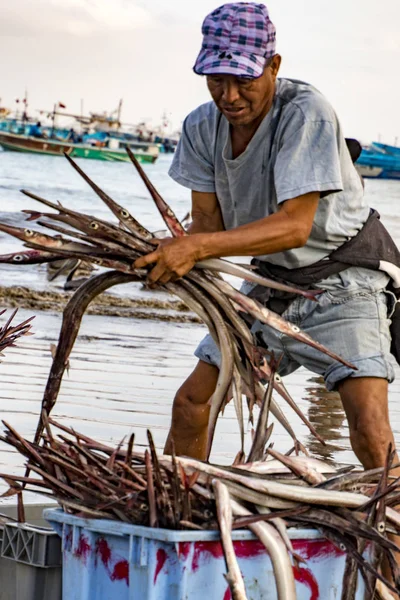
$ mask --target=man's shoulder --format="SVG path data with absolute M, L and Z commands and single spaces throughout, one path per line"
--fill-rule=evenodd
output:
M 199 106 L 189 113 L 186 118 L 184 123 L 185 129 L 189 132 L 206 130 L 210 132 L 214 130 L 221 115 L 214 102 L 210 101 Z
M 283 78 L 277 81 L 276 97 L 280 100 L 284 113 L 290 118 L 296 117 L 305 123 L 315 121 L 323 121 L 336 122 L 337 118 L 333 108 L 327 99 L 320 91 L 310 84 L 300 80 Z

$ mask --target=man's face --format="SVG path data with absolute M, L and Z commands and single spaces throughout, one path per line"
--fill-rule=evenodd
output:
M 207 86 L 214 101 L 218 108 L 225 116 L 231 125 L 235 127 L 250 125 L 254 122 L 260 121 L 267 113 L 272 105 L 275 89 L 275 83 L 281 60 L 280 55 L 275 55 L 259 78 L 254 79 L 229 75 L 207 75 Z

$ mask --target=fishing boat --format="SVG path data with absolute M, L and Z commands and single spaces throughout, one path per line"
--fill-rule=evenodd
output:
M 38 137 L 22 134 L 13 133 L 5 131 L 0 131 L 0 144 L 4 150 L 9 151 L 24 152 L 57 156 L 63 156 L 65 153 L 72 157 L 93 159 L 111 162 L 129 162 L 129 158 L 124 147 L 120 147 L 119 141 L 111 138 L 102 142 L 86 143 L 74 143 L 67 141 L 59 140 L 49 137 Z M 156 144 L 147 144 L 133 143 L 129 145 L 135 156 L 140 162 L 153 163 L 157 160 L 159 154 L 159 150 Z
M 356 163 L 356 167 L 361 176 L 367 178 L 392 179 L 400 179 L 400 147 L 383 144 L 379 142 L 373 142 L 370 146 L 363 148 L 361 154 Z

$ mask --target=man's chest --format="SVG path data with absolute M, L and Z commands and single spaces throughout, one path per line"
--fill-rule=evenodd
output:
M 275 189 L 273 164 L 261 153 L 249 156 L 241 155 L 239 159 L 225 161 L 222 156 L 215 162 L 215 183 L 217 196 L 224 219 L 225 227 L 230 228 L 255 221 L 271 214 L 277 211 L 277 202 Z

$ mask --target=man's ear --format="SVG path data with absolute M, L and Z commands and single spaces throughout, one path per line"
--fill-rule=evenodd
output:
M 281 65 L 282 59 L 281 55 L 277 54 L 275 54 L 270 60 L 269 66 L 271 70 L 274 80 L 277 76 Z

